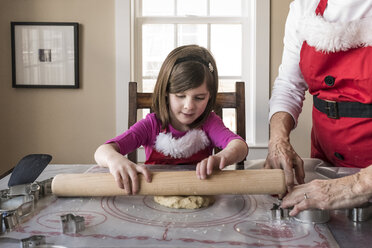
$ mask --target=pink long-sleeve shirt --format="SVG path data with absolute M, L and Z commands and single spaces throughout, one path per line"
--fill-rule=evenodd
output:
M 163 132 L 160 120 L 157 118 L 155 113 L 148 114 L 144 119 L 137 122 L 122 134 L 105 142 L 106 143 L 111 143 L 115 142 L 118 146 L 121 154 L 125 155 L 140 147 L 141 145 L 145 148 L 146 160 L 147 160 L 153 150 L 156 139 L 160 132 Z M 240 136 L 234 133 L 227 128 L 219 116 L 212 112 L 200 129 L 205 132 L 210 141 L 210 145 L 207 147 L 212 155 L 213 148 L 216 147 L 223 149 L 227 146 L 229 142 L 235 139 L 239 139 L 244 141 Z M 187 134 L 188 131 L 184 132 L 176 130 L 170 124 L 166 132 L 172 134 L 173 138 L 180 138 Z

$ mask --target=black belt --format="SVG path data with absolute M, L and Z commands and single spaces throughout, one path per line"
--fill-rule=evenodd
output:
M 314 94 L 313 99 L 315 108 L 321 112 L 326 114 L 330 118 L 337 119 L 340 117 L 344 117 L 365 118 L 372 118 L 372 104 L 365 104 L 358 102 L 340 102 L 328 101 L 317 98 Z

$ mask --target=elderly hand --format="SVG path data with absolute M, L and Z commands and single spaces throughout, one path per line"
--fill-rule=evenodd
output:
M 305 175 L 304 172 L 303 161 L 295 151 L 289 141 L 285 139 L 277 139 L 279 140 L 269 141 L 269 150 L 264 166 L 265 169 L 278 169 L 282 168 L 284 170 L 285 178 L 286 183 L 288 191 L 291 191 L 294 184 L 294 175 L 293 168 L 295 172 L 296 179 L 299 184 L 303 184 Z
M 303 161 L 295 151 L 290 143 L 289 139 L 290 133 L 292 129 L 295 124 L 293 117 L 289 113 L 283 112 L 277 112 L 271 117 L 270 124 L 270 136 L 268 156 L 267 157 L 263 168 L 270 169 L 278 169 L 282 168 L 284 171 L 286 184 L 289 192 L 294 185 L 294 176 L 293 169 L 294 169 L 296 178 L 298 183 L 300 184 L 304 183 L 304 179 L 305 175 L 304 172 Z
M 295 186 L 292 191 L 285 196 L 281 205 L 282 208 L 288 208 L 294 206 L 293 210 L 290 213 L 291 216 L 295 216 L 300 212 L 307 209 L 337 209 L 348 208 L 358 206 L 368 201 L 372 195 L 372 165 L 358 173 L 353 175 L 337 179 L 325 180 L 314 180 L 309 183 Z

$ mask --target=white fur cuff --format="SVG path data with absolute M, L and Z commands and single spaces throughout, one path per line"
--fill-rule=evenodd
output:
M 315 47 L 317 51 L 330 52 L 345 51 L 353 48 L 371 46 L 372 44 L 372 18 L 370 17 L 359 20 L 343 23 L 334 23 L 325 21 L 323 17 L 313 14 L 304 18 L 299 24 L 299 29 L 300 37 L 307 42 L 310 46 Z
M 174 158 L 187 158 L 196 153 L 206 148 L 211 143 L 204 131 L 197 129 L 193 129 L 185 134 L 184 136 L 177 139 L 173 138 L 171 133 L 159 133 L 156 140 L 154 148 L 159 152 L 162 152 L 164 155 L 173 157 Z

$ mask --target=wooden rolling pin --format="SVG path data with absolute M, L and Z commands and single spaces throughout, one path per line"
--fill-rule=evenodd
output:
M 147 183 L 142 174 L 139 174 L 140 189 L 138 195 L 208 195 L 231 194 L 283 194 L 286 190 L 284 175 L 283 171 L 279 169 L 271 169 L 269 170 L 261 169 L 255 170 L 236 170 L 214 171 L 213 174 L 204 180 L 197 179 L 195 171 L 174 171 L 152 172 L 152 183 Z M 109 196 L 126 195 L 125 190 L 119 188 L 112 175 L 108 173 L 92 173 L 88 174 L 60 174 L 54 177 L 52 184 L 52 193 L 58 196 Z

